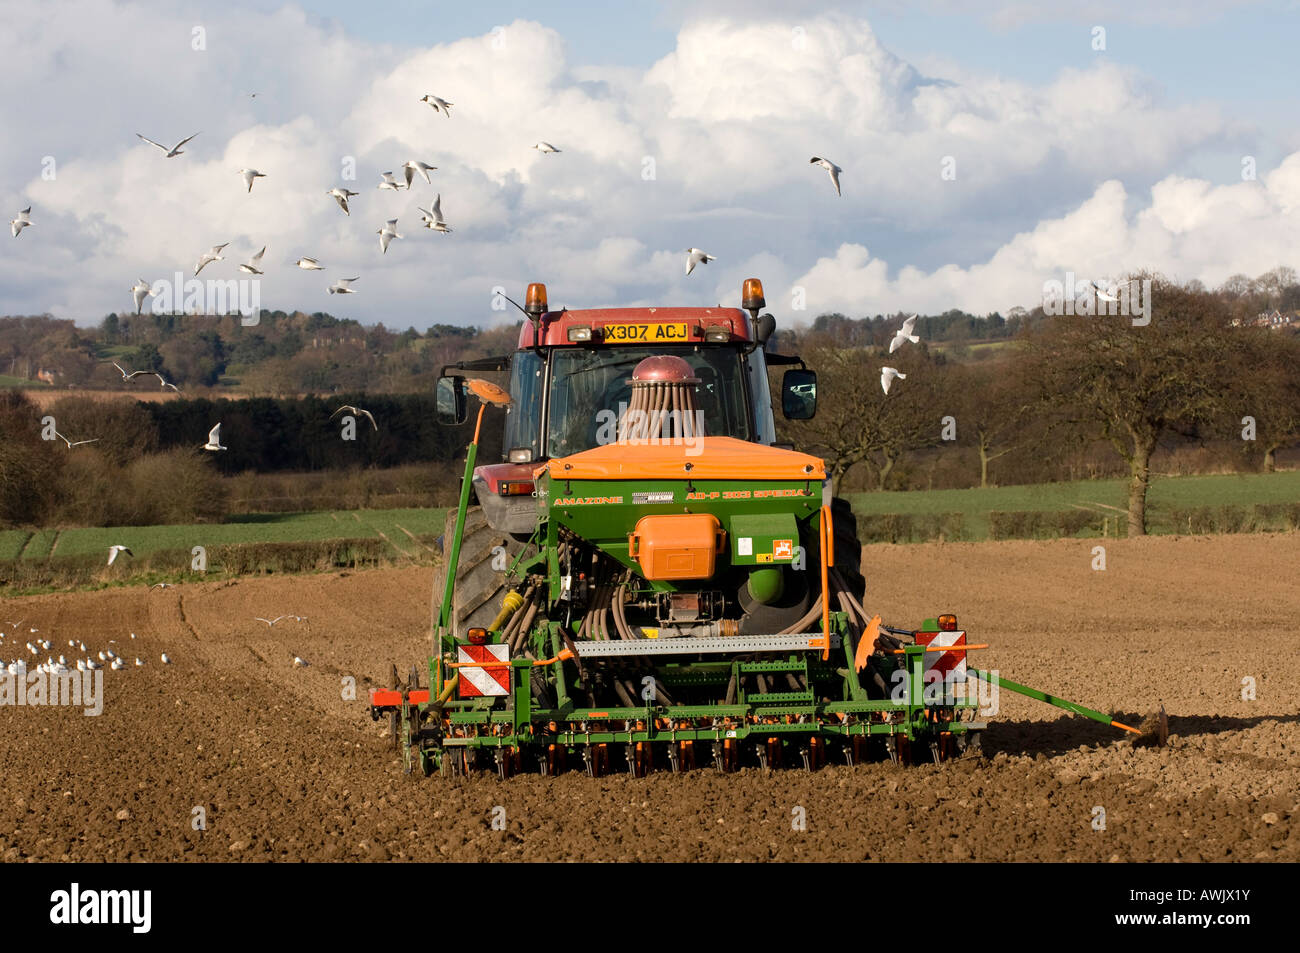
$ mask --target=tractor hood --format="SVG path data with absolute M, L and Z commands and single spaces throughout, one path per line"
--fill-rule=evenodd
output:
M 709 480 L 751 479 L 756 480 L 825 480 L 824 460 L 811 455 L 727 437 L 700 437 L 689 442 L 639 443 L 613 443 L 549 461 L 536 471 L 536 476 L 547 471 L 552 479 L 571 480 L 672 480 L 676 479 Z

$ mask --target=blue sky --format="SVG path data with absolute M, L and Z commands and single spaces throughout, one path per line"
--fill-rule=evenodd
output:
M 0 247 L 0 314 L 52 312 L 89 323 L 121 305 L 127 287 L 186 271 L 206 247 L 228 241 L 232 258 L 204 272 L 220 279 L 264 244 L 271 249 L 261 293 L 264 306 L 330 310 L 395 324 L 493 323 L 492 289 L 545 279 L 569 306 L 730 302 L 744 277 L 756 274 L 787 302 L 806 296 L 808 310 L 872 314 L 957 307 L 983 314 L 1035 303 L 1043 284 L 1071 270 L 1101 278 L 1148 267 L 1214 285 L 1232 273 L 1257 274 L 1289 261 L 1300 240 L 1299 58 L 1292 52 L 1300 11 L 1296 0 L 1042 3 L 1031 0 L 826 3 L 738 0 L 622 4 L 428 3 L 394 0 L 377 7 L 339 1 L 70 0 L 55 7 L 16 7 L 0 44 L 0 123 L 23 133 L 0 140 L 0 199 L 16 210 L 32 204 L 34 226 Z M 435 180 L 401 193 L 375 193 L 378 176 L 412 157 L 438 165 Z M 186 156 L 168 161 L 133 137 L 136 132 L 173 141 L 200 129 Z M 439 194 L 454 231 L 442 236 L 420 228 L 419 211 Z M 842 197 L 806 158 L 825 154 L 842 166 Z M 323 192 L 341 183 L 362 192 L 345 218 Z M 682 249 L 702 247 L 718 260 L 685 277 Z M 406 231 L 383 254 L 373 232 L 394 216 Z M 353 297 L 327 296 L 327 278 L 362 274 Z M 456 103 L 451 117 L 436 116 L 417 100 L 432 91 Z M 252 193 L 241 192 L 233 173 L 246 165 L 267 171 Z M 283 270 L 302 254 L 328 262 L 325 274 Z M 1092 50 L 1092 27 L 1106 28 L 1106 50 Z M 563 152 L 544 157 L 530 147 L 542 138 Z M 196 24 L 207 32 L 203 52 L 190 49 Z M 340 181 L 342 158 L 351 157 L 357 178 Z M 1255 180 L 1242 181 L 1245 156 L 1258 166 Z M 488 45 L 495 26 L 509 43 Z M 41 171 L 57 159 L 58 179 Z

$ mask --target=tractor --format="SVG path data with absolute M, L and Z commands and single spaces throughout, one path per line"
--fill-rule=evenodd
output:
M 435 404 L 442 424 L 464 425 L 478 404 L 458 506 L 449 514 L 432 595 L 432 644 L 428 663 L 370 693 L 372 718 L 388 717 L 392 741 L 402 752 L 407 770 L 453 775 L 493 769 L 504 778 L 519 771 L 647 774 L 654 770 L 770 768 L 882 759 L 942 761 L 977 748 L 989 699 L 968 686 L 1011 688 L 1110 724 L 1109 717 L 966 666 L 970 645 L 953 614 L 938 614 L 915 630 L 887 626 L 867 611 L 856 520 L 847 501 L 832 495 L 823 460 L 778 442 L 768 370 L 782 367 L 780 410 L 788 420 L 807 420 L 816 414 L 817 376 L 800 358 L 768 350 L 777 322 L 765 309 L 762 284 L 752 277 L 743 282 L 741 308 L 657 307 L 550 311 L 544 284 L 528 285 L 517 349 L 509 356 L 461 362 L 442 368 Z M 502 460 L 476 465 L 483 416 L 490 406 L 504 409 Z M 507 387 L 472 374 L 508 374 Z

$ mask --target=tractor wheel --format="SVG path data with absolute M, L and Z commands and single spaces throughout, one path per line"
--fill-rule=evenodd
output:
M 498 614 L 505 591 L 506 571 L 520 552 L 527 548 L 530 555 L 536 552 L 536 547 L 489 526 L 481 508 L 474 504 L 468 508 L 458 562 L 449 623 L 451 634 L 461 641 L 469 628 L 487 626 Z M 447 562 L 451 554 L 457 513 L 453 508 L 448 514 L 443 540 L 443 561 L 435 575 L 431 598 L 432 630 L 436 628 L 445 587 Z
M 834 540 L 834 566 L 847 585 L 850 591 L 860 603 L 864 600 L 866 584 L 861 568 L 862 546 L 858 533 L 856 517 L 848 500 L 836 497 L 831 502 L 832 527 Z

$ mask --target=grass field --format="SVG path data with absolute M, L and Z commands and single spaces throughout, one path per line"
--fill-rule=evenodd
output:
M 415 552 L 424 548 L 410 537 L 441 533 L 444 527 L 445 509 L 398 509 L 279 514 L 253 514 L 236 517 L 219 524 L 70 529 L 61 531 L 44 530 L 33 533 L 22 530 L 0 532 L 0 559 L 15 559 L 21 553 L 23 560 L 44 560 L 55 546 L 55 558 L 101 553 L 107 558 L 109 545 L 126 545 L 139 558 L 155 551 L 252 543 L 296 542 L 356 538 L 384 539 L 399 552 Z
M 1096 509 L 1098 522 L 1108 514 L 1124 519 L 1127 502 L 1127 481 L 1120 479 L 957 490 L 903 491 L 848 494 L 858 515 L 963 513 L 968 539 L 980 540 L 988 537 L 988 513 L 992 511 L 1064 511 L 1080 507 Z M 1188 476 L 1153 480 L 1148 500 L 1148 521 L 1151 532 L 1174 532 L 1167 518 L 1171 510 L 1205 506 L 1225 506 L 1300 502 L 1300 470 L 1265 474 Z

